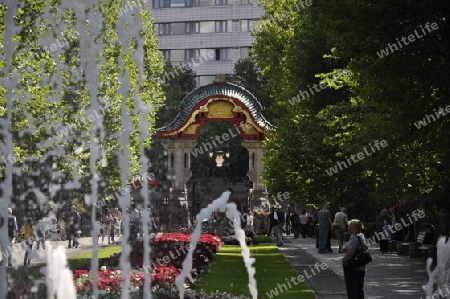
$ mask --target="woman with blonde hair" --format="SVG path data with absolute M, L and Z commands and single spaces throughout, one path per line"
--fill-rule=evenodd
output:
M 365 244 L 365 240 L 364 236 L 361 232 L 364 228 L 363 223 L 357 219 L 353 219 L 348 222 L 348 231 L 350 235 L 349 241 L 343 248 L 345 255 L 341 260 L 343 265 L 345 282 L 347 291 L 348 299 L 364 299 L 364 288 L 363 290 L 365 271 L 366 265 L 359 266 L 354 268 L 350 268 L 347 263 L 355 254 L 358 250 L 367 250 L 367 246 Z
M 28 218 L 26 224 L 22 227 L 21 232 L 22 238 L 24 243 L 23 243 L 25 251 L 24 262 L 24 266 L 26 266 L 30 265 L 30 255 L 32 251 L 32 247 L 34 239 L 34 229 L 33 220 L 32 218 Z

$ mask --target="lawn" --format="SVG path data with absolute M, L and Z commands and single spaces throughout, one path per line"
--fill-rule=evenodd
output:
M 92 259 L 92 253 L 94 252 L 87 252 L 82 254 L 81 254 L 68 258 L 68 262 L 70 270 L 71 269 L 77 269 L 78 266 L 89 264 L 91 259 Z M 118 253 L 122 252 L 122 250 L 121 246 L 114 245 L 112 246 L 104 247 L 99 249 L 98 256 L 100 258 L 107 258 L 116 253 Z
M 254 237 L 255 240 L 260 243 L 271 243 L 273 242 L 272 239 L 265 234 L 256 234 Z
M 256 259 L 254 265 L 256 269 L 255 277 L 257 282 L 258 298 L 269 299 L 275 297 L 279 299 L 298 298 L 311 299 L 315 298 L 314 294 L 304 282 L 292 281 L 291 279 L 298 276 L 298 274 L 281 253 L 276 246 L 250 246 L 251 256 Z M 227 292 L 236 295 L 242 295 L 250 296 L 248 289 L 248 275 L 245 268 L 241 254 L 241 250 L 240 246 L 230 245 L 221 248 L 216 257 L 208 267 L 203 279 L 194 286 L 193 289 L 202 290 L 213 293 L 217 291 L 222 292 Z

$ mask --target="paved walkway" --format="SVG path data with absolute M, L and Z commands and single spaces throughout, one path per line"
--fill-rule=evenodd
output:
M 367 268 L 365 279 L 365 289 L 366 299 L 376 299 L 380 298 L 393 299 L 399 299 L 426 298 L 421 288 L 428 280 L 424 261 L 418 258 L 410 258 L 406 256 L 400 256 L 395 253 L 383 254 L 379 253 L 375 244 L 371 249 L 373 261 Z M 280 250 L 299 274 L 307 277 L 306 282 L 315 293 L 317 299 L 342 299 L 347 298 L 342 268 L 340 261 L 343 255 L 338 253 L 337 240 L 332 240 L 333 254 L 318 254 L 315 245 L 315 238 L 295 239 L 291 236 L 284 236 L 284 246 Z M 93 251 L 92 237 L 78 238 L 80 244 L 77 249 L 67 247 L 69 241 L 49 242 L 54 246 L 64 246 L 67 256 L 71 257 L 80 254 Z M 23 266 L 24 251 L 20 244 L 13 244 L 13 266 Z M 34 243 L 31 264 L 41 264 L 46 262 L 45 251 L 41 248 L 38 252 Z M 312 275 L 314 266 L 318 262 L 327 264 L 328 268 L 315 275 Z M 98 247 L 107 246 L 107 240 Z
M 365 297 L 368 299 L 383 298 L 392 299 L 408 299 L 426 297 L 421 288 L 428 280 L 428 276 L 426 270 L 426 262 L 418 258 L 410 258 L 407 256 L 400 256 L 395 253 L 381 254 L 376 244 L 369 249 L 374 261 L 367 266 L 365 278 Z M 316 243 L 315 238 L 295 239 L 291 236 L 285 236 L 284 246 L 279 248 L 299 274 L 305 275 L 305 271 L 309 277 L 306 281 L 314 291 L 317 299 L 342 299 L 347 298 L 343 272 L 340 260 L 344 254 L 338 252 L 337 240 L 332 240 L 332 245 L 333 253 L 329 254 L 319 254 L 315 246 Z M 318 262 L 328 264 L 328 269 L 322 271 L 316 275 L 312 275 L 311 266 Z

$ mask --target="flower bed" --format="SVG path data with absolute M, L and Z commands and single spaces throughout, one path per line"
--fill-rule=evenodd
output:
M 139 242 L 133 245 L 130 256 L 130 262 L 132 269 L 129 275 L 130 283 L 130 298 L 142 298 L 146 274 L 151 279 L 152 293 L 156 298 L 169 299 L 179 298 L 178 292 L 174 286 L 175 279 L 181 272 L 182 263 L 190 249 L 191 233 L 166 233 L 151 242 L 151 265 L 143 265 L 144 249 L 143 243 Z M 99 298 L 120 298 L 124 279 L 120 266 L 120 254 L 116 254 L 109 258 L 99 260 L 98 280 Z M 210 234 L 202 234 L 193 253 L 193 278 L 197 277 L 199 273 L 202 273 L 209 262 L 215 255 L 222 244 L 222 239 L 218 236 Z M 20 298 L 21 295 L 26 294 L 27 298 L 47 298 L 46 286 L 43 282 L 36 286 L 36 281 L 15 279 L 9 283 L 9 298 Z M 78 294 L 87 297 L 92 294 L 92 281 L 89 263 L 74 270 L 74 283 Z M 186 294 L 186 298 L 228 298 L 226 294 L 216 294 L 211 297 L 203 293 L 189 290 Z M 20 276 L 24 277 L 23 272 Z M 40 279 L 44 282 L 45 278 Z
M 174 287 L 175 278 L 181 273 L 182 264 L 189 250 L 191 249 L 190 244 L 191 234 L 185 233 L 167 233 L 154 240 L 151 241 L 150 265 L 143 265 L 144 255 L 144 249 L 143 242 L 138 242 L 134 244 L 130 254 L 130 264 L 133 269 L 130 274 L 130 291 L 141 293 L 143 286 L 144 288 L 145 275 L 150 275 L 151 279 L 153 292 L 162 292 L 166 294 L 162 298 L 173 298 L 168 294 L 176 294 Z M 101 270 L 98 273 L 99 281 L 97 285 L 100 291 L 112 296 L 114 294 L 119 294 L 122 288 L 123 278 L 121 270 L 117 270 L 120 266 L 120 258 L 121 254 L 115 254 L 109 258 L 99 259 L 99 266 Z M 221 237 L 210 234 L 202 234 L 194 251 L 193 256 L 192 274 L 194 278 L 199 275 L 213 258 L 222 244 Z M 74 271 L 75 284 L 78 292 L 82 294 L 91 294 L 92 284 L 90 277 L 90 265 L 86 265 Z

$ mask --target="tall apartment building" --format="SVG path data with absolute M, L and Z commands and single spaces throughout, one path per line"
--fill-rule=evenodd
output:
M 155 30 L 160 43 L 160 48 L 165 60 L 171 61 L 173 65 L 185 63 L 190 63 L 193 69 L 197 74 L 197 87 L 211 83 L 217 74 L 232 74 L 235 63 L 240 59 L 248 57 L 249 49 L 254 39 L 251 34 L 254 22 L 259 20 L 264 11 L 260 4 L 259 0 L 153 0 L 152 7 L 152 14 L 155 19 Z

